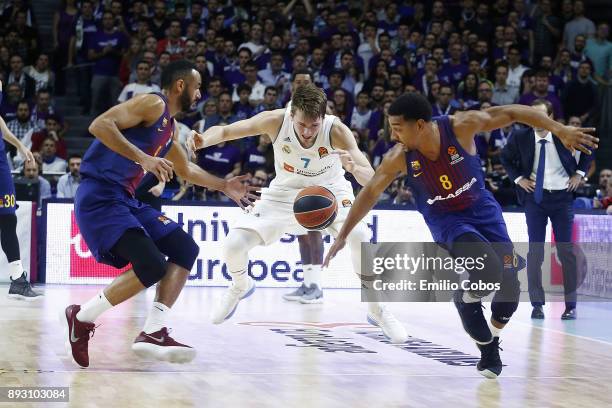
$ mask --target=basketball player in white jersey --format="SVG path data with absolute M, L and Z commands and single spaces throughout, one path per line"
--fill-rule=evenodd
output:
M 256 289 L 253 280 L 248 274 L 248 252 L 256 246 L 273 244 L 286 233 L 303 234 L 307 231 L 297 223 L 292 208 L 295 197 L 300 190 L 308 186 L 318 185 L 328 188 L 336 197 L 336 201 L 347 204 L 339 209 L 335 220 L 326 230 L 335 236 L 342 226 L 354 197 L 351 184 L 344 176 L 345 170 L 350 172 L 360 184 L 365 185 L 375 173 L 367 159 L 359 149 L 350 129 L 334 116 L 325 114 L 327 101 L 324 92 L 312 84 L 301 85 L 294 93 L 291 103 L 287 108 L 263 112 L 251 118 L 228 125 L 212 127 L 202 134 L 194 133 L 188 143 L 192 150 L 196 150 L 222 142 L 260 134 L 267 134 L 273 142 L 276 176 L 249 213 L 245 213 L 236 222 L 223 243 L 223 257 L 233 281 L 212 313 L 212 322 L 219 325 L 233 315 L 240 300 L 250 295 Z M 408 337 L 405 329 L 383 304 L 373 302 L 368 304 L 368 321 L 381 328 L 384 334 L 394 343 L 404 343 Z M 361 268 L 361 242 L 369 242 L 369 230 L 363 220 L 351 233 L 347 240 L 350 250 L 354 271 L 359 275 Z

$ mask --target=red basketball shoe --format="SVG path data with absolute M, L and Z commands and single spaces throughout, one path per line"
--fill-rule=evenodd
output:
M 169 336 L 168 328 L 164 327 L 158 331 L 148 334 L 142 331 L 135 340 L 132 346 L 132 350 L 140 357 L 148 359 L 153 359 L 175 363 L 187 363 L 193 360 L 196 354 L 196 350 L 189 346 L 179 343 Z
M 82 322 L 75 317 L 81 308 L 80 305 L 70 305 L 65 310 L 61 320 L 64 324 L 65 342 L 66 351 L 72 358 L 75 363 L 82 367 L 89 367 L 88 343 L 95 331 L 95 327 L 94 323 Z

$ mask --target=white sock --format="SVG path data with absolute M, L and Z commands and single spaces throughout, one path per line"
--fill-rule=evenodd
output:
M 319 289 L 323 288 L 322 287 L 322 265 L 318 264 L 312 264 L 310 269 L 308 273 L 310 275 L 309 280 L 312 285 L 312 283 L 316 284 Z
M 21 260 L 17 260 L 10 263 L 9 264 L 9 275 L 12 280 L 16 280 L 22 276 L 24 272 Z
M 304 277 L 303 282 L 308 288 L 312 282 L 312 274 L 310 273 L 312 268 L 312 264 L 303 264 L 303 277 Z
M 106 297 L 102 290 L 100 293 L 91 299 L 81 306 L 81 310 L 77 313 L 76 317 L 79 321 L 84 322 L 88 322 L 92 323 L 104 312 L 109 309 L 113 307 Z
M 144 326 L 143 331 L 148 334 L 153 333 L 159 331 L 162 327 L 167 327 L 166 322 L 169 315 L 170 308 L 162 303 L 158 302 L 153 302 L 153 304 L 146 321 Z
M 493 337 L 500 337 L 501 333 L 501 331 L 504 329 L 495 327 L 489 320 L 489 327 Z
M 466 303 L 474 303 L 482 301 L 480 300 L 482 299 L 472 296 L 469 292 L 465 291 L 463 294 L 462 300 Z
M 239 271 L 233 272 L 229 272 L 232 278 L 233 285 L 237 288 L 243 290 L 248 288 L 248 273 L 246 269 L 244 269 Z

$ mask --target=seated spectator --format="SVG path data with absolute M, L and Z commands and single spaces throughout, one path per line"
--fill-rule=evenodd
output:
M 234 115 L 236 116 L 237 120 L 241 120 L 249 118 L 253 116 L 254 109 L 249 102 L 249 97 L 251 93 L 251 87 L 247 84 L 240 84 L 237 89 L 237 91 L 239 98 L 238 102 L 234 103 L 233 107 Z
M 515 103 L 518 99 L 518 88 L 512 87 L 507 84 L 508 72 L 508 66 L 504 64 L 501 64 L 497 66 L 495 73 L 495 82 L 491 102 L 498 105 L 504 105 L 511 104 Z
M 266 86 L 282 87 L 290 81 L 290 74 L 283 70 L 284 65 L 284 61 L 283 56 L 281 52 L 273 52 L 270 58 L 270 63 L 268 68 L 259 71 L 258 75 L 262 83 Z
M 16 118 L 16 113 L 18 104 L 23 98 L 23 93 L 22 89 L 18 83 L 11 83 L 6 88 L 5 96 L 2 100 L 0 107 L 0 114 L 6 122 L 10 121 Z
M 397 179 L 397 189 L 392 193 L 390 199 L 386 202 L 389 204 L 407 206 L 415 206 L 416 200 L 415 200 L 413 192 L 411 188 L 403 183 L 401 179 Z
M 612 180 L 612 169 L 606 168 L 602 169 L 601 169 L 599 174 L 598 181 L 598 189 L 602 192 L 606 191 L 609 181 Z M 604 194 L 606 193 L 601 193 Z
M 595 37 L 587 39 L 585 50 L 585 55 L 592 61 L 594 70 L 593 75 L 595 80 L 602 85 L 609 85 L 612 74 L 612 63 L 610 62 L 612 59 L 612 43 L 608 40 L 610 32 L 610 24 L 604 21 L 598 25 Z
M 38 57 L 35 64 L 25 68 L 24 71 L 27 75 L 34 79 L 35 83 L 35 91 L 37 92 L 42 89 L 47 89 L 53 92 L 55 80 L 55 74 L 50 70 L 49 65 L 49 57 L 46 53 L 41 53 Z
M 57 188 L 57 198 L 74 198 L 77 189 L 80 183 L 81 178 L 80 175 L 80 167 L 82 159 L 80 155 L 71 155 L 68 160 L 68 164 L 69 172 L 61 176 L 58 181 Z
M 130 38 L 130 45 L 126 52 L 122 56 L 118 75 L 120 80 L 123 85 L 127 85 L 129 83 L 134 81 L 129 81 L 130 74 L 135 71 L 137 71 L 137 65 L 141 60 L 141 56 L 143 52 L 142 42 L 136 37 L 134 36 Z
M 15 119 L 8 121 L 7 124 L 8 129 L 20 140 L 23 141 L 27 133 L 34 130 L 36 126 L 35 122 L 31 118 L 29 105 L 26 100 L 23 100 L 18 103 L 16 115 Z
M 36 98 L 36 102 L 31 112 L 31 116 L 35 123 L 38 129 L 43 128 L 45 125 L 46 119 L 50 116 L 55 116 L 59 122 L 62 122 L 62 118 L 57 111 L 57 109 L 52 105 L 51 100 L 51 95 L 48 89 L 40 89 L 37 93 Z
M 506 171 L 499 158 L 491 159 L 492 171 L 486 175 L 485 180 L 487 189 L 491 191 L 498 202 L 502 207 L 511 206 L 517 206 L 518 204 L 514 184 L 509 178 Z
M 195 123 L 192 128 L 200 133 L 202 133 L 209 128 L 218 124 L 220 120 L 218 113 L 218 109 L 217 100 L 214 98 L 207 98 L 202 107 L 202 114 L 203 118 Z
M 249 85 L 252 89 L 251 94 L 249 97 L 249 101 L 254 107 L 260 104 L 264 100 L 265 86 L 259 80 L 257 76 L 257 63 L 250 61 L 245 64 L 244 75 L 245 73 L 245 83 Z M 239 99 L 237 92 L 237 87 L 235 87 L 233 92 L 232 99 L 234 101 L 238 101 Z
M 554 119 L 562 121 L 564 117 L 562 108 L 559 98 L 552 92 L 548 92 L 549 82 L 549 74 L 545 71 L 537 71 L 535 78 L 535 86 L 530 93 L 522 95 L 519 100 L 520 104 L 531 106 L 536 99 L 544 99 L 549 101 L 553 105 Z
M 31 142 L 31 151 L 41 151 L 44 143 L 45 139 L 50 138 L 54 141 L 54 148 L 58 157 L 63 159 L 67 158 L 67 146 L 65 141 L 62 136 L 62 127 L 58 117 L 54 115 L 50 115 L 45 122 L 45 127 L 31 135 L 31 140 L 28 140 L 27 135 L 23 143 L 27 145 Z M 45 170 L 44 165 L 43 167 L 43 173 Z
M 598 208 L 605 209 L 607 214 L 612 214 L 612 178 L 607 179 L 607 184 L 605 189 L 602 189 L 600 194 L 601 198 L 595 198 L 593 201 L 593 208 Z
M 36 84 L 35 80 L 28 75 L 24 70 L 24 65 L 23 58 L 19 55 L 15 54 L 10 57 L 10 72 L 7 79 L 7 84 L 17 83 L 21 88 L 24 92 L 23 98 L 29 99 L 35 95 L 36 91 Z
M 507 127 L 492 130 L 488 142 L 488 157 L 493 157 L 501 155 L 501 151 L 506 144 L 508 140 L 515 128 L 512 125 Z
M 32 183 L 39 183 L 39 195 L 37 204 L 40 208 L 42 205 L 42 200 L 46 199 L 51 198 L 51 186 L 49 182 L 44 178 L 40 175 L 39 164 L 37 160 L 25 162 L 22 174 L 22 176 L 15 181 L 28 181 Z
M 136 81 L 125 86 L 117 99 L 118 103 L 121 103 L 126 101 L 137 95 L 154 92 L 160 92 L 160 89 L 158 85 L 151 82 L 151 67 L 147 61 L 140 61 L 137 65 L 137 77 Z
M 170 21 L 168 32 L 168 36 L 158 41 L 157 48 L 157 53 L 159 56 L 163 52 L 168 52 L 170 56 L 170 60 L 173 61 L 182 58 L 185 46 L 185 40 L 181 38 L 181 31 L 182 29 L 180 20 L 174 19 Z
M 252 177 L 249 183 L 253 186 L 260 187 L 265 187 L 267 186 L 269 181 L 269 177 L 268 173 L 265 168 L 259 168 L 254 171 L 254 172 Z
M 462 107 L 462 109 L 466 110 L 471 108 L 478 103 L 478 77 L 473 73 L 468 73 L 465 77 L 463 81 L 458 85 L 457 92 L 457 96 Z
M 452 115 L 456 111 L 455 107 L 452 106 L 451 101 L 453 94 L 452 89 L 450 85 L 441 85 L 437 94 L 435 98 L 436 100 L 432 107 L 432 116 Z
M 233 105 L 232 98 L 229 92 L 224 91 L 219 95 L 218 104 L 218 112 L 219 120 L 227 124 L 231 124 L 237 120 L 233 113 Z
M 494 105 L 492 102 L 493 91 L 493 87 L 490 81 L 486 80 L 481 80 L 478 86 L 478 103 L 469 108 L 475 110 L 481 110 L 484 105 L 486 105 L 489 107 Z
M 41 153 L 43 174 L 46 173 L 62 173 L 66 172 L 67 166 L 67 162 L 61 158 L 56 155 L 56 140 L 50 136 L 45 138 L 42 144 L 40 152 Z
M 244 152 L 242 161 L 243 165 L 243 172 L 248 172 L 253 173 L 258 168 L 265 168 L 267 172 L 274 172 L 274 159 L 272 145 L 269 136 L 265 135 L 260 135 L 258 138 L 258 145 L 249 147 Z
M 277 88 L 273 86 L 267 86 L 265 89 L 264 98 L 263 102 L 256 107 L 253 114 L 257 114 L 264 111 L 274 110 L 282 107 L 277 103 L 278 95 Z
M 355 129 L 359 132 L 367 132 L 368 126 L 369 121 L 372 115 L 372 111 L 369 106 L 370 98 L 367 92 L 361 91 L 357 96 L 357 105 L 353 108 L 350 125 L 351 129 Z

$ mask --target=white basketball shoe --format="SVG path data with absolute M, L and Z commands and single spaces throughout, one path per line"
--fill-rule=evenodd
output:
M 380 327 L 382 330 L 384 335 L 388 338 L 391 343 L 396 344 L 406 343 L 408 337 L 407 332 L 403 326 L 391 313 L 386 306 L 379 304 L 369 308 L 367 319 L 370 324 Z
M 246 289 L 238 289 L 234 283 L 227 289 L 219 303 L 214 307 L 211 316 L 212 323 L 216 324 L 220 324 L 231 317 L 235 312 L 239 301 L 251 295 L 255 289 L 255 283 L 251 277 L 247 277 L 247 284 Z

